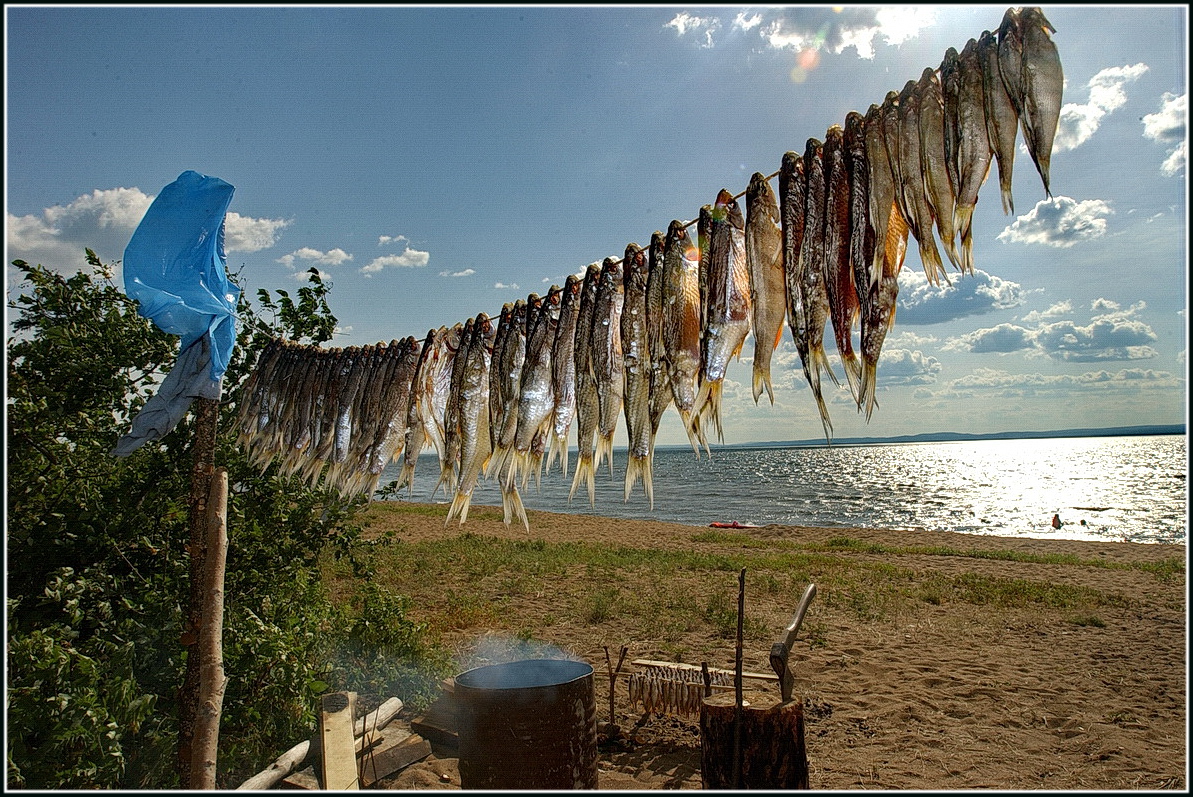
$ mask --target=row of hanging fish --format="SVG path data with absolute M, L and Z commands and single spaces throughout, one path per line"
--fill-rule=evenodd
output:
M 641 707 L 643 714 L 672 714 L 690 716 L 699 714 L 706 689 L 701 671 L 669 667 L 651 667 L 643 672 L 628 673 L 627 682 L 627 696 L 630 708 Z M 722 687 L 731 687 L 733 683 L 733 674 L 710 669 L 710 684 Z
M 1063 76 L 1048 20 L 1035 7 L 1007 10 L 999 30 L 947 51 L 941 64 L 869 108 L 782 157 L 776 194 L 763 174 L 755 172 L 745 192 L 745 214 L 725 188 L 690 222 L 676 221 L 652 235 L 647 249 L 630 242 L 621 258 L 609 257 L 540 295 L 507 303 L 495 321 L 485 314 L 391 344 L 327 350 L 276 341 L 264 350 L 246 389 L 240 420 L 240 442 L 262 468 L 275 459 L 283 471 L 349 494 L 373 492 L 387 463 L 403 459 L 399 485 L 411 484 L 418 456 L 429 443 L 439 456 L 439 487 L 453 496 L 447 519 L 465 522 L 473 489 L 483 476 L 499 483 L 506 524 L 516 518 L 529 528 L 519 491 L 556 463 L 567 477 L 570 427 L 575 426 L 578 453 L 569 499 L 583 486 L 595 505 L 595 473 L 604 463 L 613 473 L 613 437 L 622 416 L 628 438 L 625 499 L 639 481 L 653 507 L 652 463 L 655 438 L 667 407 L 674 406 L 695 453 L 708 452 L 710 431 L 722 442 L 721 399 L 726 371 L 753 332 L 752 395 L 774 401 L 770 362 L 788 326 L 829 441 L 833 433 L 820 377 L 839 383 L 822 342 L 830 324 L 849 390 L 868 420 L 877 405 L 875 383 L 881 346 L 894 320 L 899 275 L 910 237 L 915 239 L 929 281 L 948 280 L 936 236 L 956 271 L 974 273 L 972 217 L 979 190 L 996 160 L 1004 212 L 1014 212 L 1010 188 L 1018 127 L 1049 195 L 1049 158 L 1059 116 Z M 852 346 L 856 325 L 861 352 Z

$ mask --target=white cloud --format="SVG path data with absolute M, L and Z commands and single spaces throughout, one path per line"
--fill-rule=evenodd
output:
M 921 385 L 934 383 L 943 368 L 939 360 L 918 350 L 915 351 L 885 347 L 877 370 L 878 382 L 883 385 Z
M 453 278 L 473 276 L 476 273 L 474 269 L 469 268 L 457 272 L 443 271 L 439 273 L 439 276 Z
M 1174 176 L 1184 170 L 1187 162 L 1187 95 L 1183 94 L 1179 96 L 1166 92 L 1162 98 L 1161 111 L 1143 116 L 1144 136 L 1161 144 L 1174 146 L 1161 167 L 1162 173 L 1167 176 Z
M 1057 196 L 1038 202 L 1032 210 L 1020 217 L 997 236 L 998 240 L 1010 243 L 1040 244 L 1061 248 L 1067 248 L 1084 241 L 1102 237 L 1107 231 L 1107 217 L 1114 212 L 1108 202 L 1100 200 L 1087 200 L 1079 202 L 1066 196 Z
M 84 248 L 91 248 L 105 264 L 122 259 L 125 248 L 155 197 L 136 188 L 98 189 L 80 196 L 66 204 L 45 208 L 41 213 L 18 216 L 7 214 L 6 263 L 19 259 L 41 264 L 52 270 L 72 273 L 85 267 Z M 227 252 L 253 252 L 275 245 L 278 233 L 291 222 L 278 219 L 257 219 L 229 211 L 225 223 L 225 247 Z
M 494 288 L 498 290 L 518 290 L 519 288 L 518 284 L 515 283 L 511 284 L 507 284 L 499 282 L 494 283 Z
M 976 390 L 997 391 L 1003 395 L 1023 395 L 1040 391 L 1086 389 L 1102 394 L 1108 389 L 1123 389 L 1132 391 L 1148 387 L 1170 388 L 1180 386 L 1180 380 L 1170 373 L 1151 369 L 1123 369 L 1113 373 L 1103 370 L 1073 375 L 1064 374 L 1010 373 L 994 369 L 982 368 L 949 383 L 948 390 L 971 393 Z
M 304 283 L 308 282 L 310 269 L 304 269 L 306 270 L 297 271 L 291 274 L 290 278 L 300 283 Z M 332 279 L 332 274 L 316 268 L 320 279 L 326 283 Z
M 697 35 L 702 35 L 701 46 L 705 48 L 710 48 L 714 46 L 713 39 L 713 34 L 721 28 L 721 21 L 715 17 L 698 17 L 686 12 L 681 12 L 663 26 L 675 29 L 678 36 L 682 37 L 690 33 Z
M 290 268 L 296 268 L 296 259 L 319 265 L 338 266 L 353 259 L 353 255 L 346 252 L 338 247 L 325 253 L 309 247 L 304 247 L 292 253 L 283 256 L 275 261 L 285 265 Z
M 378 246 L 394 243 L 392 244 L 409 241 L 406 237 L 402 235 L 393 236 L 385 235 L 380 235 L 378 241 Z
M 1067 103 L 1061 109 L 1057 132 L 1053 144 L 1053 153 L 1072 150 L 1084 143 L 1098 130 L 1107 115 L 1122 107 L 1128 99 L 1124 88 L 1127 84 L 1137 80 L 1149 70 L 1146 64 L 1139 64 L 1107 68 L 1096 74 L 1087 84 L 1090 99 L 1084 104 Z
M 1026 291 L 1017 283 L 1007 281 L 978 269 L 973 275 L 956 277 L 951 284 L 931 285 L 920 270 L 904 269 L 899 276 L 899 291 L 896 318 L 898 324 L 919 325 L 933 324 L 1010 308 L 1023 304 Z
M 426 266 L 430 257 L 428 252 L 412 249 L 408 246 L 400 255 L 390 255 L 376 258 L 359 270 L 363 274 L 370 276 L 388 267 L 409 268 Z
M 1052 305 L 1044 311 L 1031 311 L 1022 318 L 1023 323 L 1036 323 L 1046 318 L 1052 318 L 1064 315 L 1072 312 L 1073 306 L 1070 300 L 1065 300 Z

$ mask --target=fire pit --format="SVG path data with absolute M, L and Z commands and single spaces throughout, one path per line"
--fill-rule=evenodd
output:
M 479 667 L 456 676 L 454 692 L 457 707 L 459 768 L 463 789 L 512 789 L 537 790 L 597 788 L 597 743 L 593 668 L 584 662 L 548 659 L 536 659 Z

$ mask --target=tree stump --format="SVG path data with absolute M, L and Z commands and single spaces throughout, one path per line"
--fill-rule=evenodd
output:
M 738 785 L 734 776 L 734 732 L 735 694 L 728 692 L 720 692 L 705 698 L 701 706 L 701 768 L 703 789 L 809 789 L 802 697 L 784 702 L 777 696 L 755 691 L 748 691 L 743 694 L 741 733 L 741 777 Z

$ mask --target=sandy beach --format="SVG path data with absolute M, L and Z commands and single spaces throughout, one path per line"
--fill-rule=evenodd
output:
M 746 671 L 770 672 L 767 654 L 786 626 L 806 582 L 819 585 L 791 659 L 804 706 L 810 786 L 815 790 L 892 789 L 939 790 L 975 789 L 1050 790 L 1186 789 L 1187 782 L 1187 641 L 1186 547 L 978 536 L 934 532 L 777 526 L 725 531 L 658 522 L 530 512 L 530 531 L 501 523 L 500 508 L 473 507 L 464 526 L 444 526 L 446 506 L 385 501 L 370 508 L 368 535 L 391 533 L 399 546 L 416 553 L 453 540 L 468 545 L 596 546 L 628 551 L 696 552 L 743 563 L 747 570 L 747 631 L 742 658 Z M 675 567 L 662 576 L 646 567 L 583 564 L 518 575 L 500 567 L 464 572 L 444 560 L 433 579 L 417 579 L 404 569 L 383 575 L 386 585 L 412 596 L 417 614 L 474 663 L 492 661 L 493 640 L 528 639 L 552 645 L 593 665 L 598 723 L 609 720 L 605 651 L 628 647 L 627 660 L 649 659 L 733 668 L 734 639 L 703 622 L 669 625 L 656 615 L 678 597 L 705 610 L 731 597 L 736 612 L 737 570 Z M 600 745 L 600 789 L 701 788 L 698 720 L 631 710 L 622 679 L 616 691 L 617 722 L 626 739 Z M 396 789 L 459 788 L 458 770 L 449 750 L 437 749 L 435 755 L 381 784 Z M 481 607 L 469 620 L 460 612 L 462 590 Z M 798 557 L 799 572 L 775 569 L 779 555 Z M 593 611 L 593 596 L 604 590 L 612 609 Z

